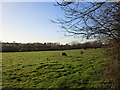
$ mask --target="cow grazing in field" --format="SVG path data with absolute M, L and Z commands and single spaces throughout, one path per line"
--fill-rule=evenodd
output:
M 64 52 L 62 52 L 61 54 L 62 56 L 66 56 L 68 55 Z
M 85 52 L 81 51 L 80 54 L 83 54 Z

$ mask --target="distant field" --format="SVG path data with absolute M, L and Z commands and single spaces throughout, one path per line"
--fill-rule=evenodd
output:
M 107 88 L 111 85 L 107 83 L 109 82 L 104 81 L 104 79 L 100 77 L 100 72 L 106 63 L 107 58 L 104 58 L 103 51 L 103 49 L 90 49 L 82 50 L 84 49 L 78 49 L 80 50 L 75 50 L 55 51 L 49 51 L 29 52 L 18 52 L 6 53 L 2 53 L 2 68 L 3 68 L 2 72 L 3 84 L 3 89 L 4 87 L 11 88 Z M 65 52 L 69 55 L 67 57 L 63 56 L 60 55 L 61 52 Z M 80 51 L 84 51 L 84 54 L 80 54 Z

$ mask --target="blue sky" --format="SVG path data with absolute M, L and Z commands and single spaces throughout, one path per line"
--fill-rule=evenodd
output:
M 50 19 L 54 20 L 58 18 L 56 17 L 63 17 L 63 13 L 60 8 L 57 7 L 53 5 L 56 2 L 7 2 L 5 3 L 6 2 L 2 3 L 2 41 L 0 38 L 0 41 L 7 42 L 13 42 L 13 41 L 25 43 L 32 42 L 42 42 L 40 43 L 49 42 L 59 42 L 63 44 L 64 43 L 68 43 L 74 41 L 81 41 L 81 39 L 79 38 L 69 37 L 65 37 L 63 32 L 60 31 L 62 31 L 60 27 L 56 24 L 51 23 L 50 20 Z

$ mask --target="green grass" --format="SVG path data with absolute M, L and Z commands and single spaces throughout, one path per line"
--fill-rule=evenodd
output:
M 107 60 L 104 56 L 103 53 L 103 49 L 89 49 L 85 50 L 79 49 L 81 50 L 75 50 L 55 51 L 49 51 L 29 52 L 18 52 L 6 53 L 2 53 L 2 72 L 3 84 L 3 88 L 7 87 L 8 88 L 106 88 L 110 87 L 110 83 L 109 85 L 100 75 L 101 69 L 104 68 L 104 64 L 105 65 Z M 65 52 L 69 55 L 67 57 L 63 56 L 60 55 L 61 52 Z M 85 52 L 84 54 L 80 54 L 80 51 L 84 51 Z

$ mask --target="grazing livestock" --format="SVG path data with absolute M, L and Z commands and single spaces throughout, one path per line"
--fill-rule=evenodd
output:
M 68 55 L 64 52 L 62 52 L 61 54 L 62 56 L 66 56 Z
M 80 54 L 83 54 L 85 52 L 81 51 Z

